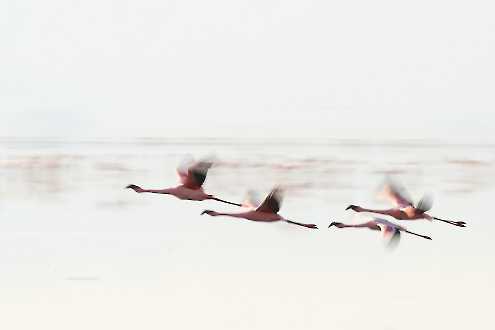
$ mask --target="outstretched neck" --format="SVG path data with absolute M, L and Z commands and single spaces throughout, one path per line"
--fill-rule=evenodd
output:
M 238 218 L 242 218 L 243 217 L 239 214 L 233 213 L 227 213 L 212 211 L 214 212 L 209 213 L 209 215 L 214 216 L 225 216 Z
M 344 224 L 344 225 L 340 227 L 342 228 L 369 228 L 370 226 L 366 223 L 362 224 Z
M 364 208 L 360 208 L 360 210 L 356 212 L 367 212 L 380 214 L 387 215 L 392 215 L 393 211 L 392 213 L 393 210 L 387 209 L 383 210 L 371 209 Z
M 177 188 L 159 189 L 144 189 L 134 184 L 131 184 L 126 187 L 127 189 L 131 189 L 138 193 L 148 193 L 167 194 L 173 194 L 174 190 L 175 192 Z
M 143 189 L 143 192 L 153 193 L 162 194 L 173 194 L 174 190 L 174 188 L 168 188 L 164 189 Z
M 329 226 L 329 227 L 334 226 L 338 228 L 367 228 L 379 230 L 379 227 L 373 224 L 368 223 L 356 224 L 346 224 L 339 222 L 332 222 Z
M 365 212 L 381 214 L 388 215 L 392 215 L 394 213 L 394 209 L 379 210 L 375 209 L 371 209 L 365 208 L 355 205 L 351 204 L 345 209 L 347 210 L 351 209 L 356 212 Z

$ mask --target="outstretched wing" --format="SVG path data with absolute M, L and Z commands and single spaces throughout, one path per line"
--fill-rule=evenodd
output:
M 258 194 L 254 191 L 253 190 L 249 190 L 247 193 L 245 200 L 243 201 L 241 205 L 248 208 L 255 209 L 259 206 L 260 206 L 261 203 L 260 203 Z
M 428 194 L 425 194 L 417 204 L 416 209 L 423 213 L 428 211 L 432 208 L 433 204 L 433 199 L 432 195 Z
M 181 183 L 186 187 L 192 189 L 199 189 L 203 184 L 206 178 L 208 170 L 210 169 L 213 164 L 211 161 L 203 160 L 202 161 L 194 162 L 187 161 L 180 165 L 177 170 Z
M 395 248 L 398 246 L 401 237 L 400 230 L 396 229 L 395 228 L 388 238 L 388 240 L 387 247 L 391 249 Z
M 379 218 L 375 218 L 374 222 L 379 226 L 382 232 L 384 238 L 387 242 L 387 247 L 390 248 L 394 248 L 399 244 L 401 235 L 400 236 L 400 231 L 406 229 L 403 227 L 395 224 L 387 220 Z
M 283 197 L 283 192 L 281 188 L 280 187 L 276 187 L 272 189 L 272 190 L 269 194 L 261 204 L 256 210 L 257 211 L 268 213 L 272 213 L 276 214 L 280 210 L 281 204 Z
M 387 179 L 384 185 L 383 196 L 393 203 L 396 207 L 403 208 L 413 206 L 413 201 L 411 197 L 407 191 L 402 185 L 397 182 L 390 179 Z
M 195 162 L 192 156 L 188 155 L 182 159 L 182 160 L 177 168 L 177 173 L 179 176 L 180 182 L 184 184 L 184 181 L 186 181 L 188 176 L 188 172 L 189 168 L 193 166 Z
M 382 231 L 387 232 L 391 230 L 392 229 L 402 230 L 406 230 L 406 228 L 402 226 L 385 219 L 377 217 L 373 217 L 373 221 L 378 225 L 379 225 L 382 230 Z M 388 230 L 384 230 L 387 228 L 389 228 Z

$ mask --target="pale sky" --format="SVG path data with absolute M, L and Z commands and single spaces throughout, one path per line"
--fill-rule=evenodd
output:
M 492 90 L 495 86 L 495 7 L 492 1 L 420 1 L 408 2 L 386 1 L 234 1 L 150 0 L 128 1 L 7 0 L 0 3 L 0 136 L 111 137 L 270 137 L 466 139 L 495 142 L 493 137 L 495 101 Z

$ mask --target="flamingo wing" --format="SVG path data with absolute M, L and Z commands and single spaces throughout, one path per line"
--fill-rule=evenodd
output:
M 394 229 L 392 233 L 388 236 L 388 240 L 387 247 L 390 248 L 394 248 L 399 244 L 401 236 L 400 231 L 401 230 L 395 229 Z
M 394 248 L 399 244 L 401 235 L 400 236 L 400 231 L 406 229 L 403 227 L 395 224 L 387 220 L 379 218 L 375 218 L 374 222 L 379 226 L 383 234 L 383 237 L 388 241 L 387 246 L 389 248 Z
M 189 176 L 191 176 L 197 185 L 200 187 L 202 186 L 206 178 L 209 169 L 212 167 L 213 163 L 208 161 L 201 161 L 199 162 L 189 169 Z
M 402 208 L 413 206 L 413 201 L 411 197 L 405 188 L 400 184 L 396 182 L 389 179 L 385 184 L 384 187 L 383 195 L 397 207 Z
M 369 221 L 365 223 L 360 226 L 365 226 L 369 228 L 369 229 L 376 230 L 381 230 L 381 227 L 374 221 Z
M 283 192 L 281 188 L 280 187 L 276 187 L 272 189 L 272 190 L 269 194 L 261 204 L 256 210 L 256 211 L 268 213 L 273 213 L 275 214 L 279 212 L 281 205 L 283 197 Z
M 247 193 L 245 200 L 242 202 L 242 206 L 245 207 L 253 209 L 256 209 L 261 203 L 259 202 L 259 198 L 258 194 L 254 191 L 253 190 L 249 190 Z
M 195 162 L 191 155 L 186 155 L 188 156 L 184 157 L 177 168 L 177 173 L 179 177 L 180 182 L 184 185 L 188 178 L 188 171 L 190 167 L 194 165 Z
M 417 204 L 416 209 L 423 213 L 428 211 L 432 208 L 433 204 L 433 199 L 432 195 L 428 194 L 425 194 Z
M 213 164 L 211 161 L 204 161 L 192 162 L 184 162 L 177 170 L 181 183 L 186 187 L 190 189 L 200 189 L 202 186 L 206 178 L 208 170 L 210 169 Z
M 393 236 L 397 234 L 397 232 L 400 232 L 396 227 L 387 225 L 383 225 L 385 226 L 382 226 L 382 230 L 383 234 L 384 237 L 389 239 L 393 237 Z

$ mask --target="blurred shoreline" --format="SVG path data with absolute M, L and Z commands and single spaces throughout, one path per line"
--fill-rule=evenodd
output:
M 123 201 L 107 200 L 106 196 L 130 183 L 139 183 L 156 186 L 174 186 L 177 182 L 175 169 L 185 155 L 200 157 L 213 154 L 217 159 L 216 166 L 209 176 L 206 187 L 223 194 L 241 196 L 248 189 L 256 188 L 265 191 L 275 184 L 283 184 L 291 188 L 293 195 L 323 196 L 334 199 L 346 198 L 353 199 L 370 194 L 386 175 L 397 176 L 419 194 L 428 191 L 461 194 L 490 190 L 495 186 L 495 160 L 494 145 L 443 144 L 432 140 L 418 140 L 384 141 L 333 139 L 279 139 L 161 138 L 95 139 L 27 138 L 0 138 L 0 197 L 5 199 L 33 197 L 46 199 L 50 195 L 65 193 L 90 193 L 98 206 L 121 205 Z M 101 189 L 98 193 L 91 193 L 96 185 Z

